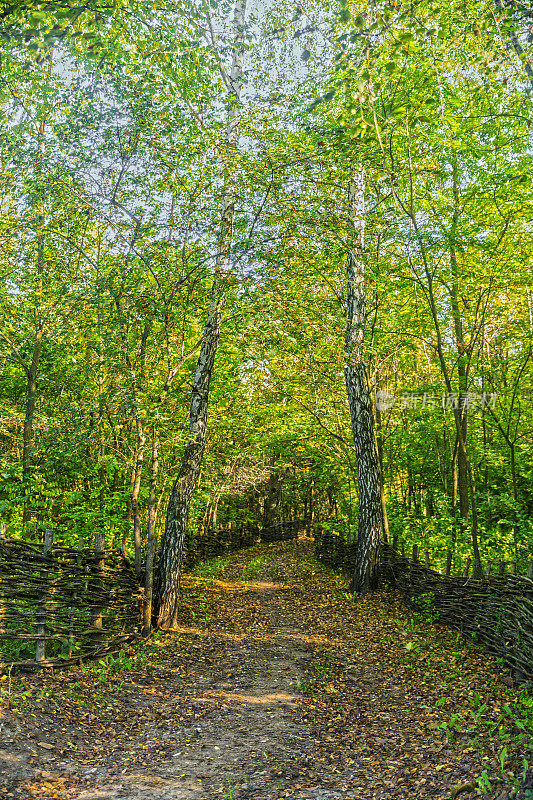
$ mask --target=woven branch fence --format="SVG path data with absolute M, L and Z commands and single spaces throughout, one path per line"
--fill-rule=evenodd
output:
M 307 527 L 308 523 L 303 520 L 290 520 L 280 522 L 272 526 L 262 528 L 252 524 L 244 524 L 233 528 L 214 530 L 209 530 L 198 535 L 188 534 L 185 541 L 183 566 L 185 571 L 189 570 L 198 564 L 211 559 L 229 554 L 238 550 L 260 543 L 268 543 L 295 539 L 300 531 Z
M 46 537 L 44 553 L 35 546 L 25 542 L 14 540 L 0 540 L 0 670 L 16 667 L 23 670 L 72 664 L 87 658 L 95 658 L 119 647 L 123 643 L 137 636 L 139 631 L 142 593 L 134 571 L 120 553 L 106 552 L 105 559 L 92 551 L 52 546 L 51 537 Z
M 468 562 L 461 576 L 450 576 L 451 554 L 448 555 L 445 575 L 431 568 L 429 554 L 425 553 L 424 564 L 420 563 L 415 545 L 411 559 L 389 544 L 382 544 L 380 552 L 380 578 L 397 590 L 408 606 L 419 612 L 429 613 L 436 622 L 461 632 L 464 636 L 484 648 L 511 668 L 517 682 L 533 681 L 533 583 L 531 562 L 527 577 L 504 573 L 500 566 L 500 574 L 491 575 L 489 564 L 482 580 L 475 580 L 470 576 Z M 346 543 L 340 536 L 316 530 L 315 535 L 315 546 L 318 559 L 337 571 L 352 573 L 355 551 L 355 543 Z

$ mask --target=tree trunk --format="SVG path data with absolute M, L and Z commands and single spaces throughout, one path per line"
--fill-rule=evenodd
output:
M 509 4 L 506 8 L 506 4 L 501 0 L 496 0 L 496 5 L 505 16 L 505 20 L 504 24 L 498 26 L 498 32 L 501 33 L 502 29 L 508 36 L 519 60 L 528 78 L 529 84 L 526 89 L 528 96 L 533 92 L 533 67 L 527 57 L 521 44 L 513 21 L 509 16 L 508 11 L 517 8 L 516 4 Z M 526 14 L 524 14 L 524 22 L 526 25 Z M 526 6 L 524 3 L 523 11 L 526 12 Z
M 513 494 L 513 532 L 515 556 L 516 561 L 518 554 L 519 515 L 518 517 L 519 499 L 516 466 L 516 445 L 518 433 L 518 429 L 521 413 L 519 405 L 517 409 L 517 417 L 513 423 L 513 415 L 521 378 L 531 357 L 532 353 L 530 347 L 522 364 L 515 377 L 507 423 L 505 428 L 489 404 L 485 408 L 491 414 L 510 451 L 510 466 Z M 514 436 L 511 438 L 511 427 L 514 427 Z
M 179 592 L 183 547 L 191 499 L 197 483 L 206 443 L 209 388 L 220 332 L 221 309 L 216 307 L 209 315 L 194 380 L 190 410 L 189 441 L 183 455 L 178 475 L 172 489 L 168 505 L 165 528 L 160 548 L 156 581 L 155 613 L 157 626 L 167 628 L 177 627 L 177 604 Z
M 451 498 L 452 514 L 454 521 L 454 528 L 457 517 L 457 508 L 458 486 L 458 471 L 457 467 L 458 449 L 459 445 L 457 436 L 456 434 L 454 448 L 451 461 Z
M 242 83 L 241 46 L 244 34 L 246 0 L 237 0 L 234 11 L 233 26 L 234 41 L 230 76 L 223 72 L 228 91 L 226 139 L 229 161 L 224 198 L 221 215 L 211 307 L 208 315 L 192 388 L 189 418 L 189 440 L 183 455 L 178 475 L 172 489 L 167 510 L 165 529 L 163 533 L 156 577 L 155 615 L 157 627 L 168 628 L 176 627 L 183 547 L 191 499 L 197 484 L 206 443 L 209 390 L 220 334 L 222 311 L 226 299 L 231 268 L 229 263 L 235 210 L 235 191 L 232 174 L 238 141 L 239 106 Z
M 156 498 L 159 463 L 158 458 L 158 441 L 155 429 L 153 433 L 152 452 L 152 468 L 149 497 L 148 511 L 147 539 L 145 565 L 145 589 L 143 615 L 143 636 L 148 636 L 152 628 L 152 607 L 153 585 L 153 570 L 155 550 L 155 525 L 157 509 Z
M 30 453 L 33 440 L 33 421 L 36 402 L 37 380 L 43 341 L 43 322 L 41 314 L 41 305 L 43 289 L 44 249 L 44 236 L 43 232 L 44 220 L 42 204 L 36 209 L 35 228 L 37 248 L 36 257 L 36 285 L 34 314 L 35 324 L 35 339 L 31 363 L 25 369 L 27 380 L 27 387 L 25 417 L 23 431 L 22 473 L 24 497 L 23 516 L 23 526 L 27 525 L 31 516 L 30 500 L 31 486 L 31 464 Z M 36 164 L 36 174 L 38 179 L 42 177 L 44 150 L 45 122 L 41 121 L 38 134 L 38 146 Z M 51 60 L 47 76 L 50 77 Z
M 466 444 L 463 434 L 463 423 L 459 404 L 452 404 L 457 440 L 458 452 L 462 452 L 466 468 L 470 492 L 471 510 L 472 517 L 471 522 L 471 533 L 473 556 L 473 576 L 476 580 L 482 577 L 482 568 L 478 542 L 478 524 L 476 487 L 474 471 L 468 455 Z M 449 396 L 453 394 L 451 379 L 444 354 L 442 335 L 434 289 L 433 278 L 423 252 L 424 260 L 424 268 L 427 284 L 427 294 L 431 313 L 434 323 L 437 341 L 437 352 L 442 373 Z M 415 217 L 411 217 L 414 229 L 419 235 Z
M 362 168 L 348 190 L 354 229 L 353 245 L 347 256 L 347 325 L 345 337 L 345 364 L 344 371 L 357 464 L 359 496 L 358 536 L 352 585 L 353 591 L 364 592 L 376 587 L 378 582 L 378 568 L 379 548 L 383 527 L 383 516 L 380 467 L 375 435 L 372 403 L 364 360 L 364 337 L 366 317 L 364 238 L 365 211 L 364 202 L 365 176 Z
M 452 402 L 458 442 L 458 484 L 460 513 L 463 520 L 468 520 L 471 506 L 472 522 L 471 531 L 473 555 L 473 577 L 479 579 L 483 576 L 478 541 L 478 524 L 475 474 L 467 452 L 467 403 L 468 375 L 470 355 L 466 346 L 458 298 L 459 275 L 454 240 L 460 212 L 459 178 L 455 154 L 453 154 L 452 167 L 454 204 L 452 228 L 452 244 L 450 248 L 450 263 L 452 274 L 451 305 L 458 352 L 457 366 L 459 394 L 457 408 Z M 439 340 L 439 358 L 442 369 L 443 359 L 441 343 Z M 451 380 L 447 377 L 447 388 L 451 395 Z M 436 309 L 431 309 L 434 317 Z M 434 298 L 432 293 L 432 303 Z
M 97 567 L 96 574 L 93 580 L 93 587 L 96 594 L 101 593 L 103 584 L 104 563 L 105 549 L 105 534 L 104 529 L 96 525 L 94 535 L 94 547 Z M 93 626 L 98 632 L 103 628 L 103 615 L 104 607 L 99 604 L 93 606 L 92 613 L 92 620 Z
M 31 464 L 30 455 L 33 438 L 33 421 L 35 410 L 38 369 L 42 350 L 42 328 L 39 321 L 37 328 L 31 363 L 27 371 L 27 387 L 25 417 L 23 431 L 22 476 L 24 491 L 23 526 L 27 524 L 31 517 L 30 499 L 31 487 Z
M 267 482 L 266 492 L 264 500 L 262 526 L 266 528 L 274 524 L 278 518 L 280 501 L 282 496 L 282 485 L 284 474 L 283 470 L 277 469 L 271 473 Z
M 378 579 L 378 560 L 382 529 L 382 505 L 380 472 L 372 418 L 371 398 L 368 388 L 365 364 L 360 363 L 355 367 L 345 365 L 345 376 L 357 464 L 359 495 L 358 534 L 352 583 L 352 591 L 363 592 L 377 587 Z
M 450 259 L 453 277 L 453 281 L 450 291 L 450 301 L 453 319 L 457 350 L 458 400 L 462 438 L 466 445 L 467 439 L 467 418 L 468 356 L 465 344 L 462 320 L 460 312 L 458 295 L 459 293 L 456 254 L 455 249 L 450 247 Z M 467 520 L 470 512 L 470 504 L 468 482 L 468 471 L 463 449 L 459 446 L 457 456 L 459 509 L 462 520 Z
M 48 596 L 50 588 L 49 583 L 49 571 L 44 567 L 40 572 L 40 579 L 42 596 L 42 602 L 36 611 L 36 618 L 39 622 L 37 630 L 38 637 L 43 637 L 37 639 L 35 659 L 37 663 L 44 661 L 46 657 L 47 607 Z M 44 546 L 43 554 L 46 559 L 52 554 L 53 536 L 53 531 L 46 529 L 44 535 Z
M 146 436 L 144 432 L 139 417 L 139 413 L 136 414 L 137 440 L 137 448 L 135 462 L 134 478 L 131 495 L 131 504 L 133 519 L 133 528 L 135 571 L 139 579 L 142 573 L 141 556 L 141 529 L 139 507 L 138 503 L 142 474 Z
M 377 435 L 376 437 L 378 456 L 380 474 L 382 515 L 383 533 L 383 540 L 388 543 L 389 539 L 389 529 L 386 502 L 384 482 L 383 455 L 383 434 L 381 410 L 376 407 L 375 411 L 376 431 Z M 378 385 L 377 380 L 376 382 L 376 388 Z
M 518 558 L 518 533 L 519 529 L 518 508 L 518 492 L 516 470 L 515 447 L 515 442 L 511 441 L 509 444 L 510 450 L 510 463 L 512 483 L 513 493 L 513 532 L 514 550 L 515 562 Z
M 122 556 L 126 559 L 126 545 L 128 536 L 131 529 L 132 516 L 131 491 L 130 492 L 129 498 L 126 504 L 126 518 L 121 540 L 121 544 L 120 548 Z M 130 489 L 133 487 L 136 473 L 136 455 L 135 453 L 130 482 Z M 125 487 L 126 481 L 126 476 L 124 476 L 123 484 Z

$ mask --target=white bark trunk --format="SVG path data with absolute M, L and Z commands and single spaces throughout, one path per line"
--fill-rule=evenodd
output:
M 372 401 L 368 385 L 367 371 L 364 361 L 364 341 L 366 318 L 366 269 L 364 247 L 365 221 L 365 173 L 361 167 L 349 188 L 349 202 L 352 209 L 352 218 L 354 229 L 353 244 L 347 255 L 347 324 L 345 338 L 345 365 L 344 370 L 358 472 L 359 502 L 358 537 L 352 587 L 354 591 L 363 592 L 376 587 L 378 578 L 378 557 L 383 525 L 383 517 L 380 468 L 374 428 Z
M 167 511 L 165 530 L 162 539 L 156 581 L 155 614 L 157 627 L 175 627 L 177 623 L 177 611 L 184 540 L 188 520 L 190 504 L 198 479 L 206 443 L 209 389 L 220 333 L 223 307 L 226 299 L 231 268 L 230 257 L 235 209 L 235 190 L 232 174 L 235 154 L 238 145 L 240 110 L 240 98 L 242 86 L 242 67 L 240 49 L 243 40 L 246 4 L 246 0 L 238 0 L 235 6 L 233 25 L 234 40 L 231 73 L 224 78 L 229 91 L 227 104 L 226 135 L 228 166 L 225 195 L 222 205 L 211 306 L 208 316 L 192 389 L 189 419 L 189 441 L 184 453 L 179 473 L 172 490 Z

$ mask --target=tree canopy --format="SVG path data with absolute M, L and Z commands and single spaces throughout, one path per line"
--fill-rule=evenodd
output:
M 532 9 L 516 0 L 422 0 L 414 4 L 355 0 L 240 4 L 199 0 L 150 4 L 137 2 L 17 2 L 1 7 L 0 159 L 0 439 L 1 453 L 0 518 L 12 536 L 39 540 L 50 527 L 63 542 L 122 547 L 140 571 L 151 521 L 164 542 L 165 510 L 200 420 L 206 427 L 184 521 L 194 533 L 245 523 L 304 517 L 334 531 L 361 532 L 365 454 L 375 441 L 374 475 L 384 503 L 375 521 L 382 535 L 422 543 L 442 559 L 450 547 L 457 558 L 527 560 L 533 542 L 533 434 L 531 419 L 533 309 L 531 291 L 533 191 L 531 157 Z M 199 374 L 216 309 L 218 332 L 209 373 Z M 194 418 L 194 396 L 201 388 L 206 405 Z

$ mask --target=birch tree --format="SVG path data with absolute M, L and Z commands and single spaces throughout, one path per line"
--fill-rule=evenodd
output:
M 344 349 L 345 357 L 344 372 L 357 464 L 359 496 L 358 536 L 352 586 L 354 591 L 363 592 L 376 587 L 379 549 L 383 523 L 380 468 L 374 426 L 372 402 L 364 356 L 366 317 L 365 268 L 364 240 L 365 228 L 365 170 L 360 166 L 349 187 L 349 204 L 352 211 L 351 223 L 353 230 L 352 247 L 348 250 L 346 267 L 347 287 L 347 320 Z
M 243 75 L 241 53 L 244 32 L 246 0 L 237 0 L 234 10 L 233 29 L 232 65 L 229 74 L 220 59 L 220 68 L 227 91 L 225 136 L 227 165 L 224 196 L 221 210 L 217 250 L 215 257 L 215 271 L 211 293 L 211 303 L 206 322 L 191 393 L 188 442 L 183 454 L 178 474 L 173 486 L 168 504 L 165 528 L 161 543 L 157 572 L 154 610 L 157 627 L 170 628 L 176 626 L 177 604 L 179 593 L 183 547 L 191 500 L 197 484 L 206 444 L 209 391 L 220 335 L 223 310 L 231 278 L 231 249 L 235 211 L 234 162 L 238 145 L 241 89 Z M 216 49 L 215 35 L 209 18 L 213 44 Z

